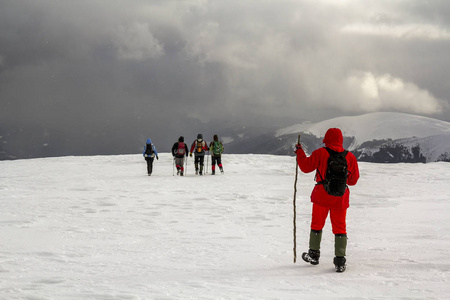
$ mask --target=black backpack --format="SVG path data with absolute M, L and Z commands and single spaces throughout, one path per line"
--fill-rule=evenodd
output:
M 347 187 L 348 167 L 346 157 L 348 151 L 338 152 L 332 150 L 328 148 L 325 148 L 330 155 L 327 164 L 326 178 L 325 181 L 319 172 L 319 175 L 322 180 L 316 184 L 323 184 L 326 191 L 329 195 L 336 196 L 344 196 Z
M 153 149 L 152 144 L 146 144 L 145 157 L 152 157 L 154 153 Z

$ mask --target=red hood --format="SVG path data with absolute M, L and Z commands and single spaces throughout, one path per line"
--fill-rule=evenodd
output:
M 338 128 L 332 128 L 328 129 L 322 142 L 326 145 L 325 146 L 335 151 L 340 152 L 344 151 L 343 144 L 343 136 L 341 130 Z

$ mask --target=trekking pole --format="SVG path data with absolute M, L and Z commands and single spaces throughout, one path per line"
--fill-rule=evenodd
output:
M 296 219 L 296 200 L 297 186 L 298 170 L 298 166 L 297 159 L 295 160 L 296 164 L 296 170 L 294 186 L 293 206 L 293 231 L 294 249 L 293 247 L 294 255 L 294 263 L 296 263 Z M 298 143 L 296 144 L 300 144 L 300 133 L 298 136 Z
M 206 155 L 207 157 L 206 171 L 207 174 L 208 172 L 209 158 L 209 155 Z

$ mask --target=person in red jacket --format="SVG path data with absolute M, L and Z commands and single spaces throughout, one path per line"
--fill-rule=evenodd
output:
M 350 192 L 347 186 L 343 196 L 330 196 L 321 183 L 326 178 L 329 154 L 327 148 L 339 153 L 346 151 L 343 147 L 343 136 L 341 130 L 337 128 L 330 128 L 326 133 L 323 142 L 325 146 L 312 152 L 311 156 L 307 157 L 301 145 L 296 145 L 297 164 L 302 172 L 307 173 L 316 171 L 315 179 L 317 183 L 314 188 L 311 195 L 311 201 L 313 204 L 310 236 L 309 243 L 309 251 L 302 254 L 302 258 L 306 261 L 314 265 L 319 264 L 320 252 L 320 246 L 322 235 L 322 230 L 325 224 L 326 219 L 329 213 L 332 226 L 332 230 L 335 236 L 335 255 L 334 262 L 337 272 L 345 272 L 346 264 L 347 230 L 346 229 L 346 213 L 349 206 L 349 198 Z M 347 162 L 348 177 L 347 178 L 347 185 L 351 186 L 356 184 L 359 178 L 359 170 L 356 158 L 352 153 L 348 152 L 345 157 Z

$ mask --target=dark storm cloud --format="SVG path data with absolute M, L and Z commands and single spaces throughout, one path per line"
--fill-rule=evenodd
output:
M 35 127 L 47 131 L 53 127 L 66 136 L 90 135 L 101 140 L 114 139 L 121 135 L 137 135 L 136 139 L 143 139 L 147 135 L 176 138 L 181 127 L 191 135 L 208 122 L 250 125 L 286 125 L 303 119 L 318 120 L 336 116 L 377 111 L 400 111 L 450 119 L 448 78 L 450 67 L 448 57 L 450 38 L 448 15 L 450 5 L 445 1 L 420 2 L 390 1 L 172 1 L 44 1 L 0 1 L 0 90 L 2 135 L 7 128 Z

